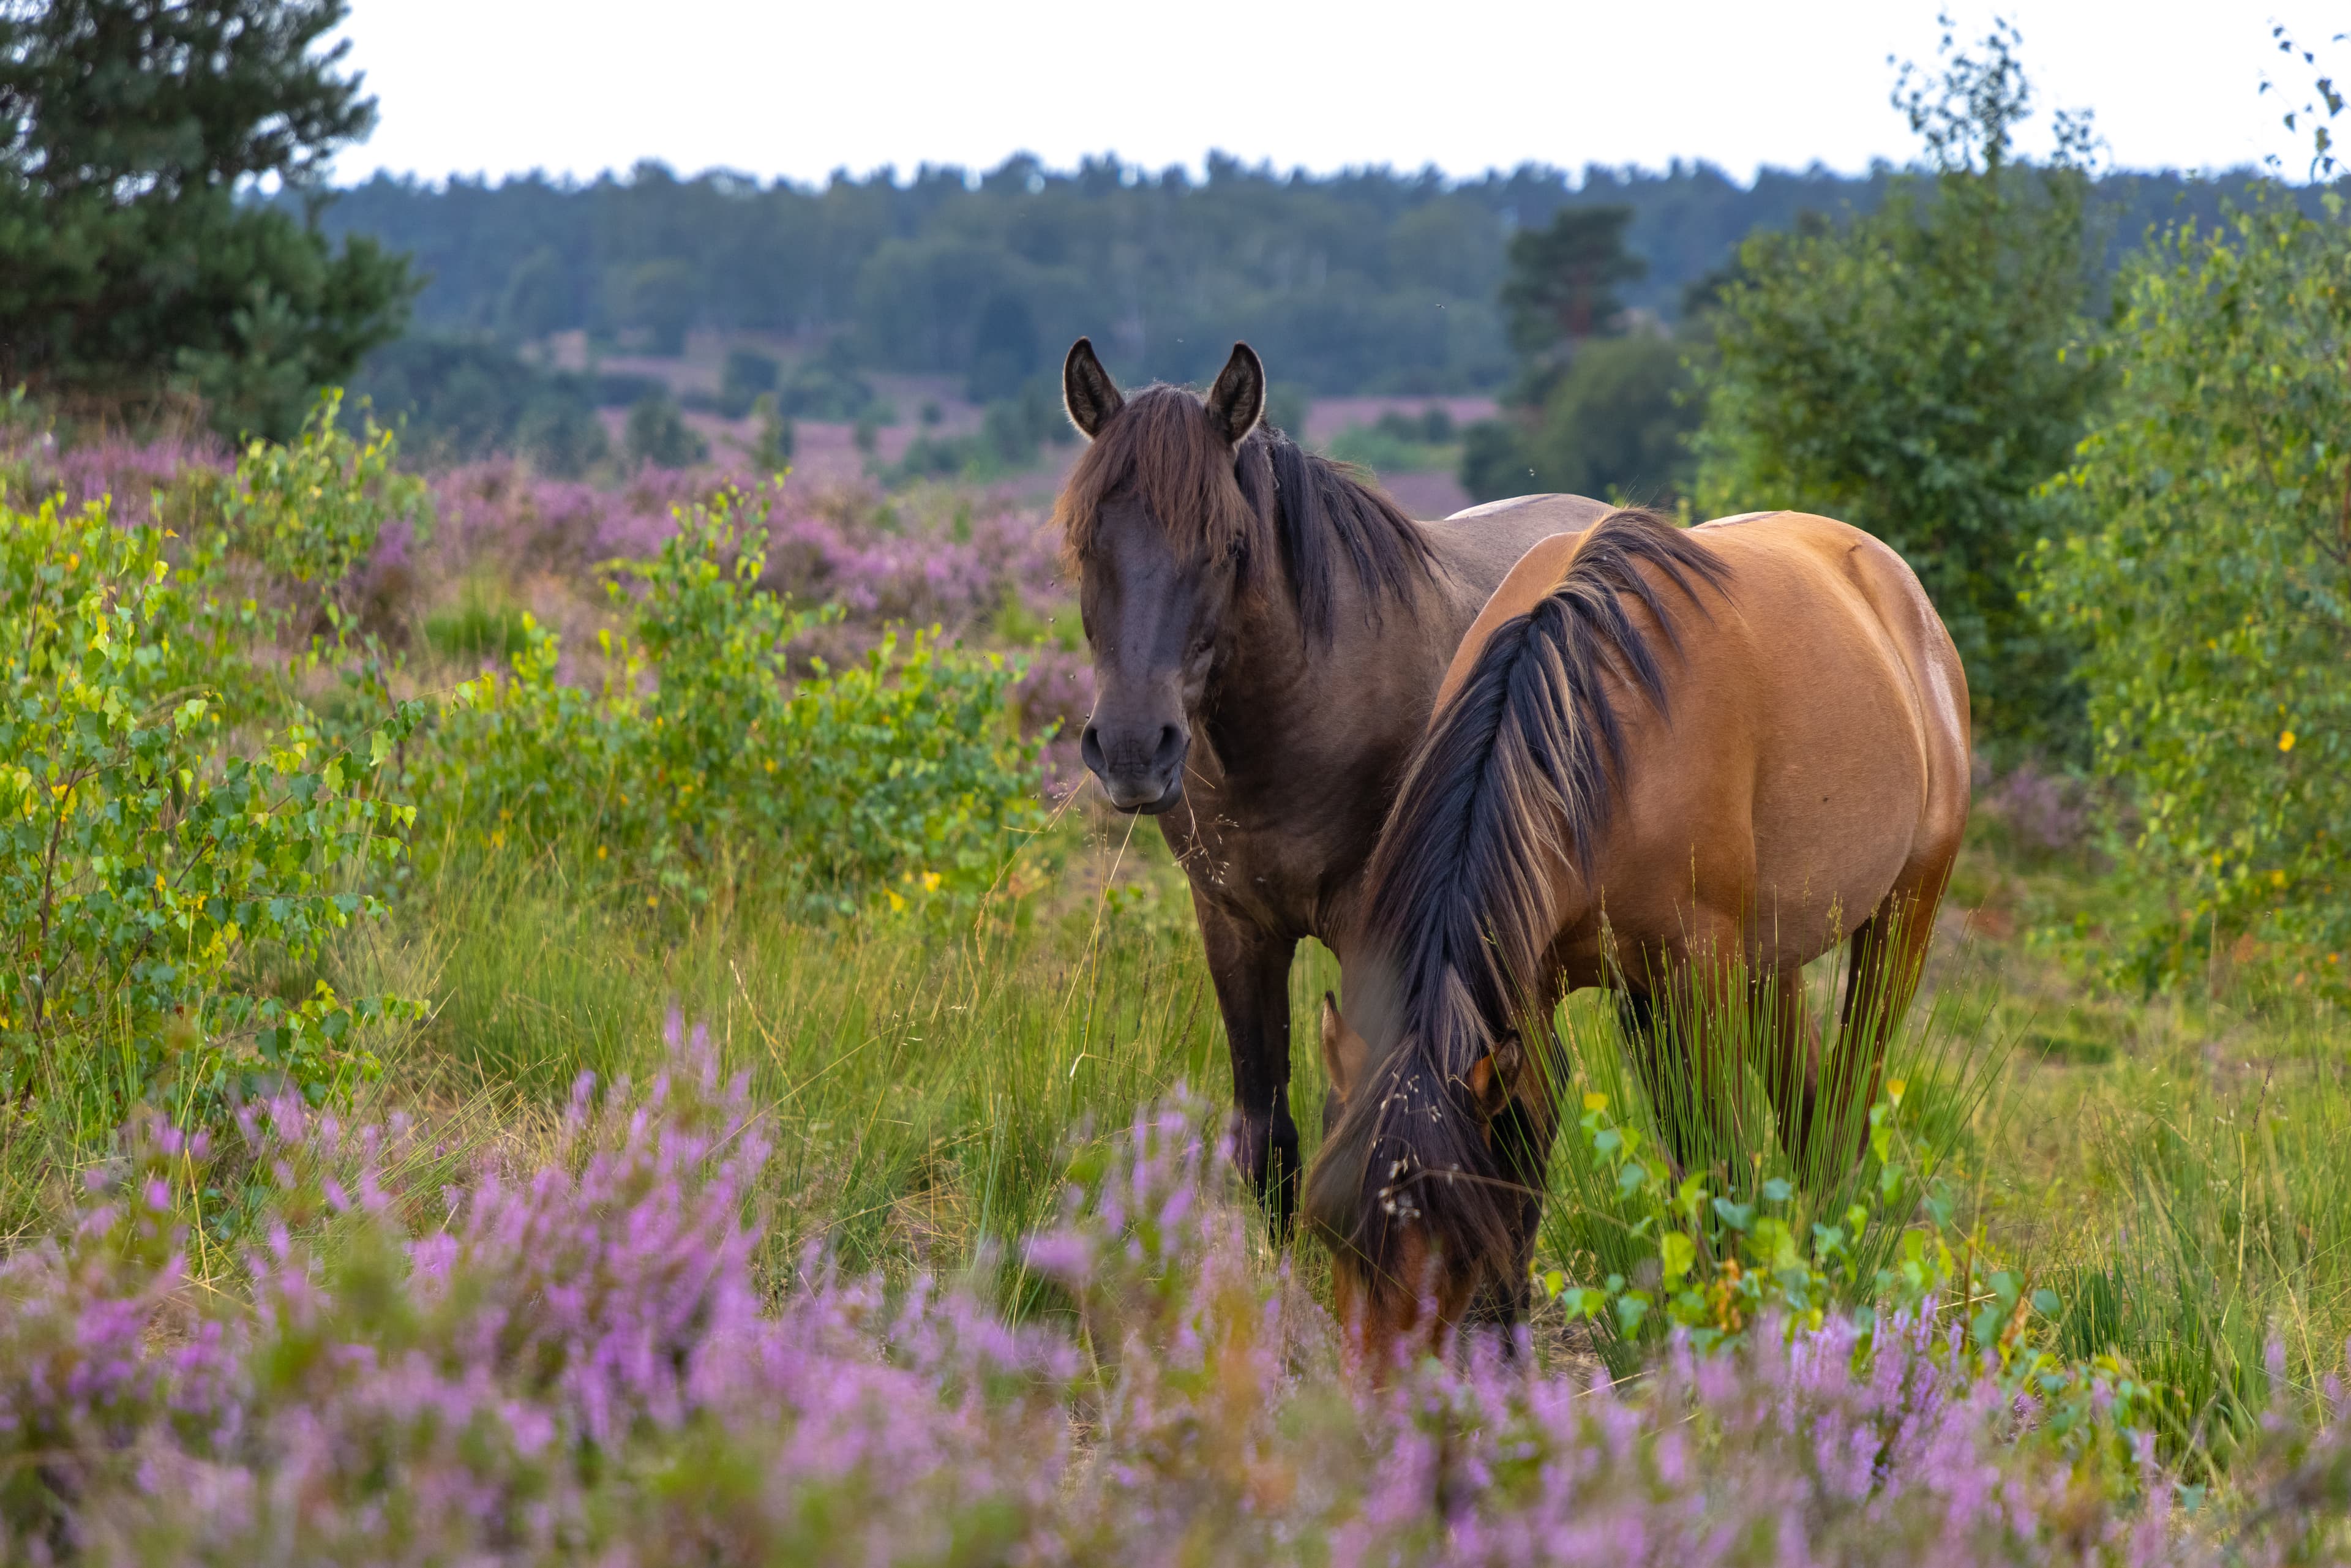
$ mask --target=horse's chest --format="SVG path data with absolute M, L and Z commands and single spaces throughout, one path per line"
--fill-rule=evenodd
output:
M 1334 906 L 1359 875 L 1369 845 L 1356 846 L 1309 826 L 1278 823 L 1252 829 L 1211 798 L 1195 800 L 1187 790 L 1187 800 L 1159 819 L 1169 845 L 1198 894 L 1228 915 L 1269 931 L 1322 936 L 1332 925 Z

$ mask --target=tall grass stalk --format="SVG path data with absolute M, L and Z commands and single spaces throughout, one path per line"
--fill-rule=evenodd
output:
M 1573 1280 L 1597 1281 L 1613 1275 L 1651 1290 L 1659 1277 L 1656 1187 L 1630 1191 L 1618 1180 L 1621 1166 L 1596 1157 L 1575 1126 L 1578 1105 L 1603 1105 L 1615 1125 L 1637 1130 L 1641 1158 L 1669 1163 L 1673 1179 L 1702 1178 L 1710 1196 L 1741 1206 L 1772 1203 L 1798 1239 L 1811 1239 L 1814 1226 L 1844 1225 L 1856 1207 L 1871 1217 L 1848 1242 L 1855 1293 L 1892 1261 L 1904 1228 L 1998 1106 L 1995 1094 L 2013 1043 L 1978 993 L 1948 989 L 1920 999 L 1892 1031 L 1878 1062 L 1838 1024 L 1840 952 L 1812 966 L 1801 988 L 1796 1029 L 1804 1047 L 1792 1051 L 1782 1020 L 1758 999 L 1773 989 L 1737 966 L 1704 983 L 1659 986 L 1637 1013 L 1616 991 L 1572 996 L 1554 1019 L 1563 1056 L 1557 1086 L 1564 1131 L 1554 1151 L 1541 1249 Z M 1899 1211 L 1889 1211 L 1863 1154 L 1873 1103 L 1890 1086 L 1899 1085 L 1908 1175 Z M 1815 1049 L 1813 1133 L 1799 1159 L 1783 1111 L 1795 1102 L 1776 1081 Z M 1867 996 L 1886 996 L 1893 977 L 1883 962 L 1856 977 Z M 1637 1359 L 1634 1345 L 1604 1341 L 1603 1354 L 1628 1367 Z M 1663 1334 L 1662 1316 L 1644 1321 L 1642 1339 Z M 1851 1308 L 1869 1305 L 1857 1292 L 1840 1304 Z
M 2215 1470 L 2252 1434 L 2260 1412 L 2283 1392 L 2312 1399 L 2340 1364 L 2351 1322 L 2351 1066 L 2343 1056 L 2340 1017 L 2330 1009 L 2283 1006 L 2266 1019 L 2258 1060 L 2231 1060 L 2206 1040 L 2180 1037 L 2114 1071 L 2117 1090 L 2080 1128 L 2093 1178 L 2076 1186 L 2084 1219 L 2044 1239 L 2069 1306 L 2060 1346 L 2067 1354 L 2115 1350 L 2166 1393 L 2167 1437 Z
M 350 961 L 438 998 L 433 1018 L 387 1068 L 413 1091 L 452 1102 L 486 1092 L 540 1107 L 559 1103 L 580 1073 L 644 1082 L 662 1068 L 668 1017 L 704 1026 L 724 1067 L 745 1072 L 777 1145 L 764 1179 L 779 1198 L 770 1244 L 782 1258 L 819 1237 L 850 1268 L 959 1270 L 1050 1218 L 1075 1137 L 1123 1125 L 1134 1109 L 1184 1082 L 1220 1094 L 1228 1076 L 1222 1027 L 1180 879 L 1155 833 L 1092 832 L 1066 821 L 1029 849 L 1008 876 L 1072 856 L 1044 892 L 968 905 L 874 906 L 854 920 L 824 920 L 749 899 L 707 910 L 688 927 L 666 926 L 567 883 L 558 856 L 444 857 L 432 885 L 412 890 L 413 917 Z M 1297 967 L 1293 1009 L 1302 1042 L 1316 987 L 1334 983 L 1335 965 L 1321 951 Z M 1299 1121 L 1316 1126 L 1322 1088 L 1311 1047 L 1300 1048 Z M 1064 890 L 1092 882 L 1095 892 L 1071 900 Z

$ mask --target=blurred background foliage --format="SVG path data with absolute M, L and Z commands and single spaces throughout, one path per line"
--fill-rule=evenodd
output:
M 2247 170 L 2212 177 L 2103 170 L 2086 118 L 2056 112 L 2053 155 L 2020 157 L 2019 129 L 2038 110 L 2011 26 L 1901 73 L 1893 96 L 1921 141 L 1920 161 L 1853 176 L 1766 170 L 1744 185 L 1703 164 L 1652 172 L 1529 165 L 1467 179 L 1381 168 L 1289 173 L 1211 152 L 1199 173 L 1099 160 L 838 175 L 820 188 L 646 164 L 586 183 L 377 180 L 333 192 L 321 172 L 376 113 L 333 38 L 343 0 L 0 0 L 0 372 L 26 387 L 7 418 L 68 450 L 111 434 L 248 433 L 308 449 L 334 418 L 300 429 L 317 391 L 335 383 L 401 435 L 409 465 L 445 471 L 519 455 L 531 476 L 604 491 L 712 465 L 756 477 L 825 457 L 885 494 L 1050 479 L 1072 444 L 1054 385 L 1061 346 L 1086 332 L 1123 379 L 1197 376 L 1245 336 L 1273 367 L 1272 422 L 1421 495 L 1426 507 L 1557 489 L 1706 514 L 1792 506 L 1841 516 L 1890 541 L 1915 565 L 1967 658 L 1986 765 L 2054 767 L 2095 789 L 2111 849 L 2142 869 L 2149 977 L 2179 973 L 2199 920 L 2204 950 L 2252 936 L 2323 956 L 2341 946 L 2340 918 L 2272 919 L 2278 908 L 2341 909 L 2340 844 L 2326 836 L 2343 626 L 2340 414 L 2325 390 L 2344 354 L 2331 298 L 2346 232 L 2325 128 L 2342 101 L 2311 58 L 2318 97 L 2290 110 L 2321 139 L 2305 183 Z M 398 593 L 389 557 L 358 571 L 300 632 L 340 635 Z M 503 620 L 469 627 L 510 656 L 533 647 Z M 576 517 L 596 505 L 549 489 L 530 505 Z

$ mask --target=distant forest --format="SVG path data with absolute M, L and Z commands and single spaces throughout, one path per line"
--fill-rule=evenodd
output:
M 952 166 L 835 178 L 820 189 L 713 172 L 684 180 L 657 162 L 581 184 L 534 176 L 434 184 L 382 176 L 340 193 L 322 216 L 329 233 L 369 235 L 414 259 L 425 279 L 410 331 L 530 341 L 569 328 L 660 354 L 696 329 L 785 334 L 867 370 L 957 374 L 978 401 L 1009 395 L 1054 366 L 1070 340 L 1089 333 L 1121 378 L 1204 379 L 1237 337 L 1255 343 L 1279 382 L 1318 393 L 1484 392 L 1503 385 L 1515 367 L 1497 300 L 1509 235 L 1574 204 L 1630 208 L 1626 244 L 1646 271 L 1618 292 L 1625 304 L 1673 320 L 1691 287 L 1730 266 L 1748 233 L 1875 207 L 1893 170 L 1856 176 L 1767 170 L 1745 185 L 1708 164 L 1677 164 L 1666 172 L 1537 166 L 1462 181 L 1380 169 L 1288 175 L 1212 153 L 1205 179 L 1100 159 L 1058 172 L 1024 155 L 977 177 Z M 2252 178 L 2115 172 L 2100 181 L 2100 233 L 2110 259 L 2137 242 L 2150 224 L 2216 210 L 2222 191 Z

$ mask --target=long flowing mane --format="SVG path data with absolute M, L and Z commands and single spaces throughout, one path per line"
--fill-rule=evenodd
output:
M 1339 570 L 1350 570 L 1365 591 L 1367 612 L 1376 619 L 1384 601 L 1403 601 L 1432 567 L 1422 530 L 1386 497 L 1343 465 L 1305 450 L 1287 435 L 1262 423 L 1234 449 L 1215 432 L 1198 396 L 1181 387 L 1156 383 L 1131 393 L 1077 461 L 1054 514 L 1073 562 L 1090 555 L 1103 505 L 1118 495 L 1135 493 L 1187 559 L 1238 552 L 1245 583 L 1259 583 L 1269 561 L 1278 557 L 1290 595 L 1308 637 L 1326 643 L 1333 634 Z
M 1468 1075 L 1536 1002 L 1537 966 L 1555 934 L 1549 882 L 1562 859 L 1586 875 L 1623 788 L 1623 727 L 1604 685 L 1611 670 L 1665 715 L 1669 700 L 1664 667 L 1630 607 L 1643 607 L 1674 652 L 1679 648 L 1663 602 L 1667 585 L 1699 603 L 1701 584 L 1725 592 L 1728 570 L 1700 542 L 1656 513 L 1627 509 L 1608 514 L 1583 538 L 1562 578 L 1532 610 L 1497 627 L 1451 706 L 1433 723 L 1412 757 L 1367 873 L 1365 964 L 1349 966 L 1351 1011 L 1359 967 L 1368 979 L 1375 1051 L 1387 1042 L 1324 1145 L 1308 1186 L 1308 1218 L 1329 1239 L 1363 1258 L 1377 1290 L 1416 1290 L 1392 1267 L 1405 1227 L 1418 1223 L 1447 1258 L 1497 1259 L 1510 1246 L 1510 1219 L 1524 1197 L 1505 1176 L 1468 1101 Z

